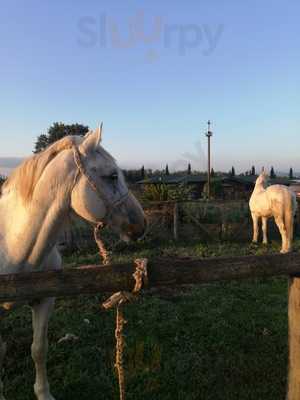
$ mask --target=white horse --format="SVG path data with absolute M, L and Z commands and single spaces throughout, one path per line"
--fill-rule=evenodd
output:
M 263 243 L 268 244 L 267 231 L 267 219 L 273 216 L 282 238 L 282 246 L 281 253 L 286 253 L 292 251 L 293 229 L 294 217 L 297 210 L 297 206 L 296 195 L 285 186 L 283 185 L 272 185 L 266 188 L 267 176 L 263 171 L 257 179 L 254 189 L 249 202 L 250 209 L 253 221 L 253 242 L 257 244 L 258 238 L 258 226 L 259 218 L 262 218 Z
M 94 225 L 102 221 L 108 225 L 125 240 L 136 239 L 142 236 L 145 230 L 145 218 L 141 206 L 132 194 L 128 192 L 122 172 L 110 154 L 100 146 L 102 125 L 94 132 L 88 133 L 84 138 L 72 136 L 65 137 L 49 147 L 44 151 L 30 158 L 18 167 L 2 188 L 0 200 L 0 274 L 61 269 L 61 258 L 55 245 L 61 230 L 72 211 Z M 36 378 L 33 390 L 38 400 L 54 400 L 49 388 L 46 368 L 48 320 L 54 305 L 54 298 L 48 298 L 31 305 L 33 314 L 33 332 L 32 355 L 36 370 Z M 0 337 L 0 371 L 2 371 L 2 361 L 5 354 L 5 345 Z M 4 303 L 0 308 L 7 310 L 12 309 L 13 303 Z M 4 400 L 2 380 L 0 378 L 0 400 Z

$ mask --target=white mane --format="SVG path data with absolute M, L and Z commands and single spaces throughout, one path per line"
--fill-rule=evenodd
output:
M 11 175 L 3 185 L 2 189 L 2 193 L 12 188 L 16 189 L 25 203 L 30 201 L 36 185 L 44 170 L 51 161 L 60 153 L 64 150 L 69 149 L 76 145 L 80 144 L 83 140 L 83 138 L 78 136 L 67 136 L 51 145 L 43 151 L 29 158 L 16 168 Z

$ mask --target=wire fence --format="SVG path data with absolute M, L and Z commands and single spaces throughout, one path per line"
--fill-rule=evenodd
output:
M 213 241 L 230 241 L 243 242 L 250 241 L 252 237 L 252 219 L 249 210 L 248 202 L 241 200 L 236 201 L 216 201 L 158 202 L 149 203 L 144 205 L 144 208 L 148 223 L 147 233 L 145 240 L 196 240 L 208 242 Z M 90 249 L 95 247 L 94 235 L 93 230 L 89 224 L 83 221 L 75 220 L 62 233 L 59 241 L 59 245 L 62 250 L 69 251 Z M 112 248 L 119 242 L 119 238 L 108 229 L 103 230 L 103 239 L 107 241 Z M 273 220 L 268 220 L 268 234 L 270 239 L 280 239 L 280 235 Z M 294 227 L 297 234 L 299 223 Z

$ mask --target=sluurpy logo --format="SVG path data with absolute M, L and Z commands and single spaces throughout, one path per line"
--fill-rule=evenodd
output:
M 78 31 L 77 43 L 81 46 L 87 48 L 97 47 L 119 49 L 131 49 L 140 45 L 145 46 L 146 56 L 149 61 L 154 61 L 159 55 L 159 49 L 168 49 L 176 51 L 181 56 L 185 56 L 188 52 L 196 49 L 200 51 L 203 56 L 210 56 L 216 49 L 224 31 L 224 24 L 218 24 L 214 26 L 207 24 L 173 24 L 165 22 L 162 16 L 156 16 L 152 17 L 152 23 L 150 29 L 146 29 L 146 20 L 144 10 L 139 10 L 135 14 L 128 18 L 126 25 L 126 32 L 121 28 L 121 24 L 117 22 L 114 18 L 104 13 L 99 15 L 98 17 L 86 16 L 80 18 L 77 25 Z

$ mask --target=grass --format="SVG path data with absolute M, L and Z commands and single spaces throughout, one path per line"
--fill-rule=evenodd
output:
M 283 399 L 285 395 L 287 356 L 287 283 L 285 279 L 270 279 L 241 282 L 221 283 L 167 291 L 156 291 L 143 295 L 138 304 L 126 306 L 126 350 L 125 359 L 127 383 L 127 400 L 213 400 L 224 399 L 255 400 L 259 399 L 270 400 Z M 57 400 L 107 400 L 118 399 L 118 388 L 114 367 L 114 311 L 104 312 L 98 307 L 107 296 L 100 295 L 92 297 L 83 296 L 75 299 L 59 299 L 50 323 L 49 340 L 48 374 L 53 394 Z M 8 350 L 4 373 L 5 392 L 7 399 L 22 400 L 34 399 L 33 392 L 34 370 L 30 355 L 31 333 L 31 317 L 29 308 L 23 307 L 12 313 L 2 321 L 2 335 L 7 340 Z M 230 243 L 221 244 L 178 243 L 169 242 L 159 245 L 155 243 L 140 243 L 129 246 L 118 245 L 113 258 L 113 262 L 131 260 L 136 257 L 175 256 L 199 256 L 208 257 L 224 255 L 259 254 L 279 251 L 279 243 L 273 242 L 269 247 Z M 67 266 L 99 262 L 97 254 L 75 254 L 64 258 Z M 57 341 L 67 333 L 78 335 L 79 340 L 61 343 Z M 300 250 L 300 241 L 296 241 L 295 248 Z

